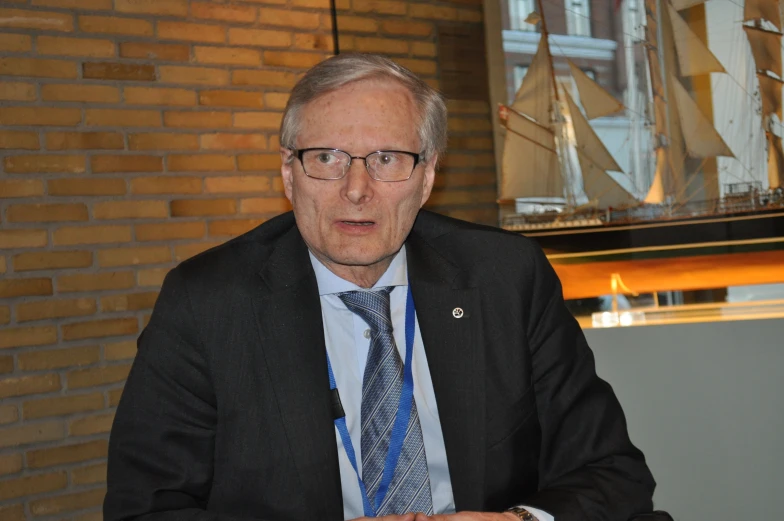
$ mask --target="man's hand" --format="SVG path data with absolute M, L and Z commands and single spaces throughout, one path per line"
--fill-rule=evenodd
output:
M 409 513 L 402 515 L 390 515 L 373 518 L 366 517 L 358 518 L 351 521 L 415 521 L 416 513 Z M 428 519 L 426 515 L 424 519 Z
M 489 512 L 473 512 L 466 511 L 453 514 L 445 514 L 429 516 L 422 513 L 418 513 L 414 521 L 520 521 L 519 517 L 510 512 L 497 513 Z

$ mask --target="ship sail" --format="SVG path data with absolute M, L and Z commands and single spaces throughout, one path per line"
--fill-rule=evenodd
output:
M 784 186 L 782 179 L 782 172 L 784 172 L 784 150 L 782 150 L 782 143 L 781 138 L 776 137 L 773 133 L 768 133 L 768 145 L 769 149 L 768 162 L 769 184 L 771 189 L 775 189 Z
M 777 114 L 781 120 L 782 112 L 782 86 L 784 82 L 778 79 L 765 74 L 758 74 L 760 86 L 763 114 L 768 115 Z
M 672 0 L 672 5 L 675 9 L 679 11 L 698 5 L 705 3 L 708 0 Z
M 596 134 L 568 91 L 566 97 L 574 131 L 576 148 L 583 178 L 584 188 L 586 194 L 593 203 L 602 208 L 629 206 L 636 204 L 637 200 L 606 172 L 609 170 L 614 171 L 623 171 Z
M 549 61 L 546 37 L 541 37 L 536 54 L 533 59 L 530 66 L 516 95 L 515 100 L 511 107 L 518 112 L 528 115 L 540 124 L 549 125 L 551 119 L 550 114 L 552 103 L 552 69 Z
M 698 36 L 694 33 L 672 5 L 668 4 L 668 8 L 674 36 L 675 46 L 677 53 L 681 76 L 692 76 L 716 72 L 727 72 L 724 67 Z
M 781 78 L 782 76 L 782 50 L 781 45 L 782 33 L 756 27 L 744 26 L 751 48 L 754 60 L 758 69 L 769 70 Z
M 744 21 L 766 20 L 774 25 L 777 29 L 782 30 L 781 8 L 778 0 L 746 0 L 744 7 Z
M 588 120 L 609 115 L 618 112 L 624 108 L 622 104 L 608 92 L 569 60 L 568 63 L 580 97 L 581 104 L 585 109 Z
M 680 120 L 685 140 L 686 147 L 689 157 L 698 158 L 710 158 L 722 156 L 734 157 L 734 155 L 712 124 L 705 116 L 678 79 L 672 82 L 676 102 L 679 109 Z
M 554 135 L 550 129 L 542 126 L 513 111 L 509 111 L 506 124 L 507 130 L 503 158 L 500 198 L 505 199 L 536 197 L 564 197 L 564 186 L 560 170 Z

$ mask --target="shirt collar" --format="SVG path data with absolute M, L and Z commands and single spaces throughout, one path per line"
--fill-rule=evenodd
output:
M 309 255 L 316 277 L 320 296 L 363 289 L 351 282 L 345 280 L 336 275 L 332 272 L 318 259 L 309 250 Z M 372 288 L 377 288 L 391 286 L 408 286 L 406 252 L 404 244 L 399 251 L 393 258 L 388 268 Z

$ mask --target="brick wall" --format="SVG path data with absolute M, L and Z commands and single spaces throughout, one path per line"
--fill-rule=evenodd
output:
M 0 2 L 0 476 L 0 520 L 9 521 L 27 519 L 88 521 L 101 520 L 108 430 L 135 352 L 135 339 L 147 321 L 165 273 L 176 263 L 242 232 L 289 208 L 276 173 L 279 167 L 277 130 L 289 89 L 304 70 L 332 52 L 331 25 L 327 0 L 247 0 L 243 2 L 170 0 L 17 0 Z M 480 0 L 438 1 L 340 0 L 341 49 L 388 53 L 439 87 L 438 29 L 450 26 L 481 28 Z M 486 223 L 496 222 L 495 178 L 488 102 L 468 95 L 450 101 L 450 149 L 429 206 L 444 213 Z

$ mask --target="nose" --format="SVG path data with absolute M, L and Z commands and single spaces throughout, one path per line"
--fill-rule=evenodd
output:
M 348 171 L 345 176 L 344 195 L 350 202 L 356 205 L 368 203 L 373 198 L 373 182 L 366 169 L 364 162 L 360 159 L 353 159 Z

